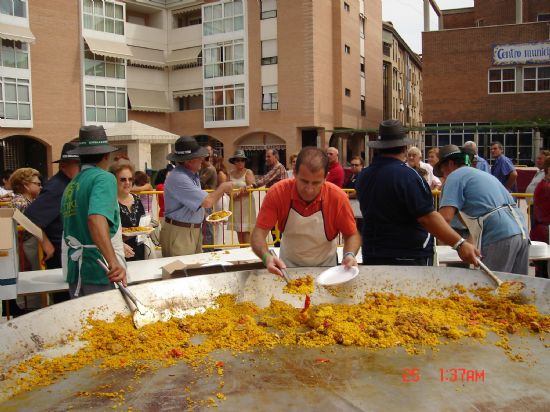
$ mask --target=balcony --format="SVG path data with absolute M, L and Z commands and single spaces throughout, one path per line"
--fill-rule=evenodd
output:
M 167 37 L 165 30 L 156 28 L 139 25 L 126 22 L 126 38 L 127 44 L 142 47 L 161 50 L 166 50 Z
M 197 24 L 199 25 L 194 25 L 170 30 L 168 33 L 168 49 L 171 50 L 183 49 L 202 45 L 202 24 Z

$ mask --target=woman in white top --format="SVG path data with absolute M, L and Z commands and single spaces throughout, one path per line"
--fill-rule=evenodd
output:
M 238 238 L 240 244 L 246 244 L 250 243 L 250 233 L 255 225 L 256 219 L 256 214 L 254 198 L 251 193 L 246 190 L 246 186 L 250 186 L 255 182 L 255 178 L 253 172 L 245 167 L 247 158 L 243 150 L 236 150 L 235 154 L 228 160 L 236 167 L 229 173 L 230 182 L 232 180 L 234 189 L 240 188 L 240 192 L 231 194 L 233 199 L 232 206 L 233 215 L 229 220 L 229 229 L 237 232 Z

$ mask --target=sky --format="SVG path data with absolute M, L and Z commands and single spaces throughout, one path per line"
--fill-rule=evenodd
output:
M 382 12 L 384 21 L 391 21 L 397 31 L 406 42 L 412 50 L 418 53 L 422 53 L 422 43 L 421 34 L 424 28 L 423 15 L 423 0 L 382 0 Z M 434 0 L 441 10 L 466 7 L 473 7 L 474 0 Z M 437 29 L 437 15 L 431 10 L 430 25 L 432 29 Z

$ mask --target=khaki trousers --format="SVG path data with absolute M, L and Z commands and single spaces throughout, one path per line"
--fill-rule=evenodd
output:
M 202 231 L 200 227 L 194 228 L 179 227 L 165 222 L 162 227 L 160 234 L 160 242 L 162 250 L 162 256 L 166 257 L 188 255 L 198 253 L 202 253 Z

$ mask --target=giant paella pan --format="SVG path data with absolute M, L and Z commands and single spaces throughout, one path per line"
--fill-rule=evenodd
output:
M 172 316 L 170 320 L 135 329 L 130 318 L 133 307 L 115 290 L 48 307 L 0 326 L 0 362 L 2 366 L 0 410 L 56 411 L 88 409 L 150 411 L 219 408 L 223 410 L 361 410 L 550 410 L 550 394 L 547 389 L 550 370 L 548 333 L 550 322 L 550 281 L 501 273 L 503 279 L 521 279 L 526 285 L 522 299 L 501 298 L 489 292 L 492 285 L 479 271 L 458 268 L 382 267 L 361 267 L 358 277 L 338 288 L 314 287 L 309 308 L 304 310 L 305 295 L 284 293 L 284 282 L 263 270 L 224 273 L 136 285 L 130 289 L 147 305 Z M 319 268 L 290 269 L 291 277 L 316 276 L 323 270 Z

